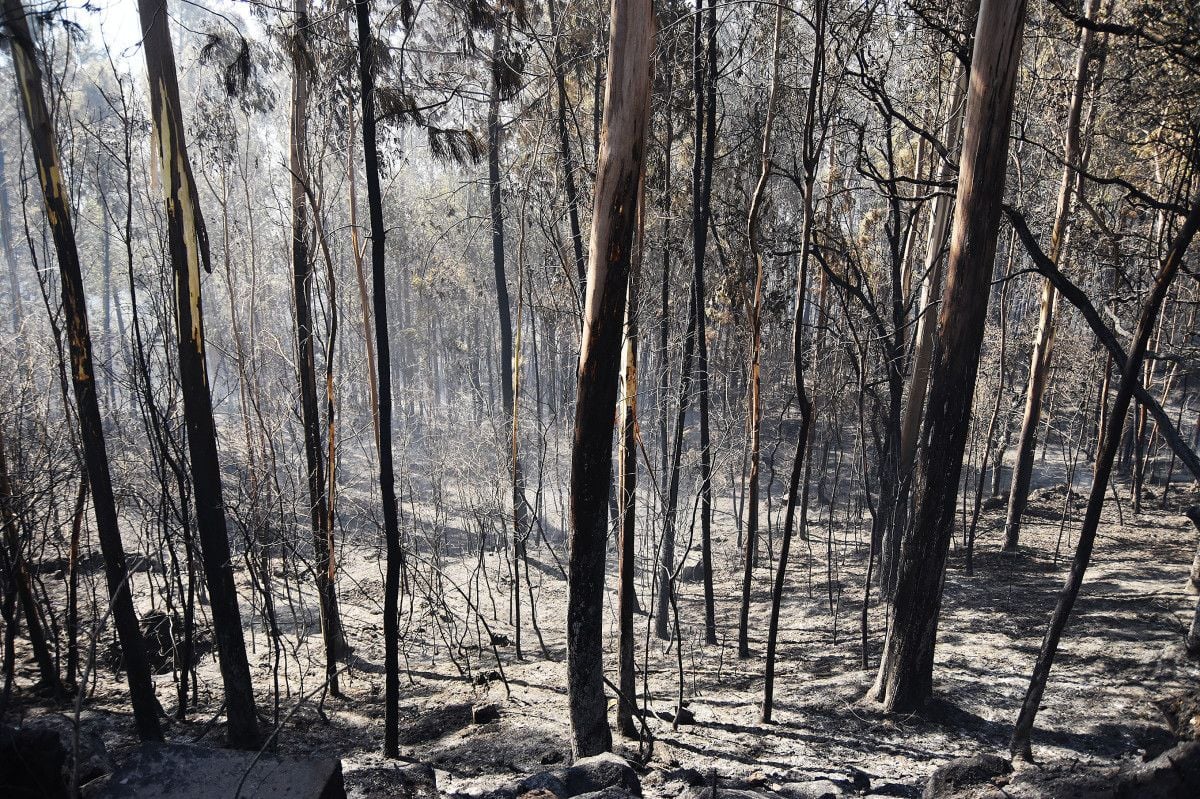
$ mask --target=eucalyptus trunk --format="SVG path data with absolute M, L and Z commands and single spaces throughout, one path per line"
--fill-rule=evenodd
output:
M 639 185 L 636 249 L 632 259 L 626 299 L 620 399 L 621 435 L 619 444 L 618 505 L 619 536 L 618 547 L 619 690 L 617 717 L 618 730 L 628 737 L 636 737 L 638 733 L 634 719 L 636 697 L 634 651 L 635 635 L 633 615 L 637 607 L 635 588 L 637 454 L 638 420 L 638 387 L 639 301 L 640 275 L 644 242 L 644 178 Z
M 386 551 L 383 618 L 385 670 L 384 722 L 384 756 L 391 758 L 399 757 L 399 597 L 400 577 L 404 557 L 401 545 L 394 470 L 392 423 L 392 381 L 388 316 L 385 245 L 386 233 L 379 165 L 375 103 L 375 68 L 377 43 L 372 34 L 370 0 L 358 0 L 355 5 L 364 168 L 367 189 L 370 232 L 375 347 L 378 402 L 375 415 L 378 421 L 379 479 Z
M 892 603 L 892 615 L 877 679 L 871 693 L 890 712 L 911 712 L 931 697 L 934 652 L 946 560 L 953 528 L 956 502 L 987 309 L 1005 179 L 1015 83 L 1019 64 L 1026 0 L 982 0 L 975 37 L 946 286 L 942 299 L 929 391 L 928 411 L 925 417 L 914 494 L 914 521 L 903 539 Z
M 602 623 L 608 499 L 611 483 L 612 449 L 622 331 L 636 219 L 637 189 L 644 165 L 645 139 L 650 107 L 650 76 L 655 24 L 652 4 L 647 0 L 612 0 L 610 13 L 609 72 L 605 91 L 602 136 L 598 162 L 587 281 L 587 299 L 579 359 L 570 485 L 570 541 L 567 619 L 567 682 L 573 754 L 577 757 L 598 754 L 612 746 L 604 688 Z
M 291 253 L 300 399 L 313 544 L 316 557 L 315 572 L 327 682 L 334 695 L 339 693 L 337 664 L 342 648 L 342 631 L 333 575 L 334 525 L 327 491 L 326 466 L 316 383 L 315 334 L 312 316 L 313 268 L 309 245 L 308 200 L 306 196 L 307 166 L 306 148 L 309 87 L 308 63 L 305 51 L 309 23 L 307 0 L 295 0 L 289 163 L 292 213 L 291 226 Z
M 174 272 L 179 371 L 194 490 L 195 511 L 226 702 L 229 743 L 239 749 L 258 746 L 260 737 L 230 551 L 206 354 L 202 305 L 202 270 L 210 270 L 208 241 L 188 153 L 166 0 L 138 0 L 149 84 L 154 138 L 166 211 L 170 258 Z
M 158 704 L 140 627 L 128 582 L 128 575 L 100 410 L 85 292 L 72 215 L 56 143 L 57 138 L 44 91 L 42 71 L 21 0 L 4 0 L 5 21 L 9 31 L 17 84 L 44 202 L 45 216 L 50 227 L 60 267 L 63 312 L 66 320 L 71 364 L 71 376 L 86 470 L 93 497 L 93 508 L 103 557 L 111 611 L 119 638 L 139 737 L 143 740 L 162 740 Z M 3 462 L 3 441 L 0 437 L 0 472 L 7 483 L 7 470 Z M 29 620 L 36 618 L 33 606 L 26 609 Z M 57 688 L 58 678 L 55 672 L 53 686 Z

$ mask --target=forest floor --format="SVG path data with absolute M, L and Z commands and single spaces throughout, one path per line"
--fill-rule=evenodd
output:
M 950 759 L 982 752 L 1004 753 L 1049 614 L 1069 562 L 1084 497 L 1057 489 L 1039 491 L 1031 504 L 1018 554 L 999 552 L 1003 506 L 984 508 L 971 577 L 965 574 L 961 540 L 951 553 L 936 655 L 935 702 L 920 716 L 888 717 L 860 701 L 874 677 L 885 619 L 874 592 L 869 610 L 870 670 L 861 669 L 860 620 L 869 518 L 853 529 L 810 518 L 810 538 L 794 549 L 782 614 L 773 723 L 759 722 L 770 578 L 767 553 L 754 575 L 749 661 L 735 657 L 741 574 L 731 513 L 718 514 L 714 536 L 718 646 L 703 646 L 702 583 L 689 581 L 680 587 L 683 689 L 695 722 L 675 728 L 656 714 L 673 712 L 680 676 L 679 650 L 655 639 L 647 616 L 638 614 L 639 689 L 646 680 L 654 741 L 643 780 L 647 796 L 675 796 L 681 787 L 668 770 L 683 767 L 722 777 L 789 782 L 806 775 L 866 773 L 874 787 L 890 783 L 895 795 L 913 795 L 936 767 Z M 434 765 L 445 793 L 475 794 L 570 759 L 566 706 L 564 636 L 565 584 L 549 551 L 530 542 L 530 588 L 522 585 L 523 661 L 515 657 L 508 605 L 508 560 L 504 551 L 478 553 L 478 535 L 445 526 L 429 531 L 463 546 L 435 553 L 418 545 L 410 560 L 403 626 L 402 757 Z M 1183 640 L 1195 600 L 1184 588 L 1197 534 L 1180 510 L 1200 497 L 1176 488 L 1166 511 L 1160 509 L 1156 490 L 1135 518 L 1123 491 L 1120 510 L 1110 499 L 1091 567 L 1055 664 L 1035 731 L 1034 754 L 1040 762 L 1106 765 L 1156 755 L 1172 743 L 1156 702 L 1200 683 L 1200 667 L 1184 655 Z M 353 655 L 341 675 L 342 697 L 322 697 L 315 607 L 311 591 L 290 580 L 276 603 L 285 642 L 277 664 L 256 605 L 243 597 L 255 684 L 264 717 L 281 719 L 280 752 L 342 757 L 351 796 L 377 795 L 383 722 L 382 565 L 374 538 L 346 545 L 340 567 L 341 610 Z M 123 682 L 100 667 L 82 717 L 116 761 L 133 744 Z M 172 740 L 219 744 L 219 676 L 210 653 L 200 661 L 200 710 L 167 728 Z M 615 682 L 616 591 L 610 591 L 606 607 L 606 666 Z M 497 702 L 500 722 L 471 725 L 470 705 Z M 169 673 L 158 678 L 159 698 L 172 714 L 175 694 Z M 530 595 L 534 596 L 544 651 L 527 618 Z M 19 691 L 20 712 L 34 715 L 47 711 Z M 29 683 L 35 672 L 27 657 L 18 664 L 18 685 Z M 638 743 L 616 738 L 617 751 L 636 758 Z M 644 578 L 638 590 L 643 609 L 652 603 Z

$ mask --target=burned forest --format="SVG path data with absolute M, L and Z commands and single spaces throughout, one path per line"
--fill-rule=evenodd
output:
M 1200 9 L 1189 0 L 0 0 L 0 417 L 0 796 L 15 799 L 384 799 L 836 799 L 846 797 L 1158 799 L 1200 797 Z

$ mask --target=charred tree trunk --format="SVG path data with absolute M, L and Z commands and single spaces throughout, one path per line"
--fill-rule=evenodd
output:
M 688 321 L 681 358 L 680 387 L 670 452 L 662 538 L 659 556 L 659 583 L 655 613 L 655 635 L 662 640 L 671 640 L 670 616 L 674 593 L 676 524 L 682 463 L 682 451 L 688 402 L 690 398 L 693 370 L 697 305 L 695 280 L 693 280 L 689 297 Z
M 291 97 L 291 124 L 289 158 L 292 208 L 291 255 L 297 343 L 297 361 L 313 542 L 316 559 L 316 583 L 325 660 L 326 679 L 333 694 L 338 695 L 337 662 L 341 654 L 342 633 L 332 569 L 333 527 L 327 493 L 321 424 L 316 385 L 315 336 L 311 310 L 313 274 L 309 245 L 309 231 L 305 185 L 307 180 L 306 149 L 309 85 L 305 38 L 308 34 L 308 0 L 294 0 L 295 21 Z
M 377 451 L 380 441 L 378 389 L 375 371 L 376 363 L 371 313 L 371 301 L 363 267 L 364 245 L 360 243 L 359 227 L 357 213 L 357 194 L 356 181 L 357 165 L 354 155 L 354 146 L 357 136 L 355 121 L 356 116 L 352 100 L 347 108 L 348 126 L 347 149 L 347 179 L 350 238 L 361 312 L 371 417 Z
M 791 543 L 798 517 L 803 535 L 807 510 L 808 492 L 806 458 L 812 435 L 813 404 L 805 386 L 803 329 L 809 268 L 816 210 L 814 195 L 820 150 L 824 135 L 818 133 L 820 111 L 818 90 L 825 74 L 826 35 L 829 7 L 827 0 L 820 0 L 814 6 L 813 18 L 814 48 L 805 109 L 802 146 L 804 182 L 799 261 L 797 273 L 792 325 L 792 374 L 800 418 L 800 423 L 789 479 L 778 565 L 775 574 L 768 631 L 763 703 L 760 717 L 765 723 L 771 720 L 773 708 L 774 670 L 777 645 L 779 616 Z M 744 578 L 742 611 L 744 627 L 748 615 L 749 581 Z
M 597 754 L 611 747 L 602 659 L 602 611 L 605 565 L 606 516 L 612 461 L 612 444 L 623 321 L 632 246 L 636 224 L 637 189 L 644 162 L 644 149 L 650 99 L 650 70 L 655 24 L 653 9 L 648 0 L 612 0 L 610 15 L 609 72 L 605 90 L 603 135 L 598 162 L 587 283 L 588 288 L 579 361 L 570 489 L 570 544 L 567 622 L 567 675 L 573 752 L 577 757 Z
M 931 695 L 934 647 L 941 601 L 945 562 L 949 546 L 989 294 L 1007 160 L 1013 98 L 1025 13 L 1025 0 L 984 0 L 981 6 L 974 44 L 947 281 L 941 308 L 929 392 L 928 412 L 922 427 L 922 443 L 914 495 L 914 523 L 903 540 L 892 606 L 892 617 L 876 684 L 870 693 L 891 712 L 908 712 L 922 705 Z
M 670 466 L 670 440 L 668 436 L 668 427 L 670 412 L 669 396 L 671 372 L 669 360 L 670 348 L 671 275 L 672 235 L 672 163 L 674 136 L 673 106 L 668 102 L 665 108 L 663 167 L 663 238 L 658 335 L 659 369 L 656 393 L 656 408 L 658 420 L 659 456 L 659 497 L 665 519 L 666 513 Z M 673 98 L 673 70 L 667 68 L 665 79 L 667 98 Z M 675 56 L 673 47 L 669 52 L 669 57 Z
M 901 484 L 897 501 L 897 519 L 906 518 L 903 509 L 907 502 L 929 381 L 929 373 L 937 320 L 937 302 L 941 293 L 944 262 L 943 252 L 950 226 L 953 198 L 947 191 L 936 196 L 930 219 L 924 266 L 925 276 L 921 290 L 920 308 L 906 400 L 903 412 L 898 469 Z M 968 74 L 956 61 L 954 68 L 959 72 L 951 102 L 951 114 L 946 124 L 944 137 L 949 158 L 957 154 L 965 107 Z M 890 596 L 894 587 L 903 529 L 902 525 L 892 524 L 884 528 L 885 536 L 880 549 L 880 582 L 884 594 Z M 948 182 L 954 179 L 956 171 L 954 164 L 945 159 L 939 173 L 939 181 Z
M 144 0 L 139 7 L 150 89 L 155 144 L 167 213 L 169 249 L 174 272 L 179 372 L 194 488 L 194 500 L 205 575 L 208 584 L 217 648 L 226 697 L 230 745 L 252 749 L 260 739 L 229 546 L 205 351 L 201 291 L 201 269 L 210 270 L 208 242 L 186 146 L 173 49 L 168 24 L 168 14 L 164 0 Z
M 1121 440 L 1124 424 L 1159 312 L 1168 290 L 1179 272 L 1185 254 L 1200 225 L 1200 201 L 1196 201 L 1176 236 L 1161 265 L 1152 288 L 1143 305 L 1108 418 L 1102 434 L 1100 452 L 1095 465 L 1091 490 L 1070 572 L 1061 590 L 1037 659 L 1026 695 L 1010 743 L 1010 751 L 1014 758 L 1032 760 L 1031 735 L 1060 639 L 1068 621 L 1089 563 L 1113 466 Z
M 524 499 L 522 469 L 517 446 L 516 427 L 516 409 L 514 397 L 514 360 L 512 315 L 506 275 L 499 153 L 501 129 L 499 110 L 501 99 L 501 70 L 508 68 L 502 61 L 504 43 L 502 35 L 503 20 L 495 21 L 492 58 L 492 77 L 487 116 L 488 144 L 489 203 L 493 262 L 500 333 L 500 390 L 504 415 L 508 428 L 512 433 L 511 446 L 506 459 L 509 473 L 514 526 L 513 551 L 514 561 L 520 561 L 520 547 L 527 538 L 529 525 L 528 512 Z M 521 659 L 520 636 L 521 620 L 520 581 L 513 579 L 512 594 L 517 659 Z
M 138 0 L 150 91 L 154 135 L 167 214 L 169 249 L 175 276 L 178 361 L 194 487 L 195 509 L 226 701 L 229 744 L 239 748 L 253 748 L 259 744 L 259 730 L 231 559 L 206 358 L 201 295 L 201 269 L 210 270 L 208 242 L 187 149 L 166 0 Z
M 695 117 L 692 179 L 693 201 L 692 231 L 693 235 L 693 270 L 680 375 L 680 387 L 668 473 L 663 535 L 660 554 L 660 583 L 655 614 L 655 634 L 664 641 L 671 638 L 670 614 L 673 607 L 676 525 L 686 417 L 694 381 L 697 385 L 700 430 L 702 530 L 701 559 L 704 572 L 706 642 L 715 643 L 715 616 L 711 578 L 711 466 L 709 446 L 707 347 L 704 337 L 704 261 L 708 224 L 708 188 L 711 181 L 711 163 L 713 152 L 707 145 L 710 140 L 706 96 L 706 63 L 704 59 L 702 0 L 697 0 L 693 40 L 693 84 L 695 103 Z
M 750 467 L 746 546 L 743 553 L 744 562 L 742 615 L 739 627 L 739 656 L 748 658 L 748 598 L 752 561 L 751 539 L 756 538 L 758 528 L 761 415 L 760 383 L 761 351 L 761 323 L 764 264 L 759 237 L 759 230 L 762 199 L 771 171 L 772 134 L 778 94 L 784 16 L 782 3 L 776 7 L 772 51 L 772 75 L 768 96 L 762 143 L 760 176 L 751 204 L 747 228 L 749 242 L 755 262 L 755 284 L 751 319 L 752 331 L 750 376 Z M 768 631 L 763 703 L 760 718 L 765 723 L 771 720 L 773 708 L 774 667 L 777 644 L 779 606 L 783 588 L 791 531 L 790 526 L 785 531 L 776 572 Z M 812 207 L 811 198 L 805 197 L 806 211 Z M 798 285 L 803 292 L 803 279 L 798 279 Z M 809 433 L 804 429 L 805 440 Z
M 379 453 L 379 478 L 386 548 L 386 566 L 384 592 L 385 704 L 384 755 L 391 758 L 399 757 L 399 590 L 403 553 L 401 547 L 393 461 L 391 363 L 387 308 L 385 242 L 386 231 L 384 220 L 377 144 L 374 87 L 375 54 L 376 43 L 372 34 L 370 0 L 357 0 L 355 7 L 359 69 L 364 165 L 367 186 L 370 229 L 375 344 L 377 356 L 376 370 L 378 391 Z
M 620 399 L 621 433 L 619 448 L 619 539 L 618 544 L 619 690 L 617 717 L 617 729 L 627 737 L 638 737 L 638 731 L 634 720 L 636 695 L 634 653 L 635 634 L 633 617 L 637 606 L 635 590 L 637 449 L 638 429 L 638 374 L 639 312 L 638 297 L 644 240 L 644 176 L 639 182 L 636 250 L 633 254 L 627 291 Z
M 743 595 L 738 634 L 739 657 L 746 658 L 750 655 L 748 640 L 749 592 L 759 526 L 759 496 L 761 449 L 761 391 L 762 307 L 765 265 L 760 239 L 761 216 L 766 186 L 771 174 L 772 135 L 777 102 L 781 56 L 780 42 L 783 26 L 783 7 L 781 3 L 776 7 L 772 51 L 772 73 L 767 99 L 760 157 L 761 163 L 759 179 L 752 196 L 747 219 L 747 236 L 755 270 L 755 280 L 749 318 L 751 329 L 751 355 L 748 374 L 749 475 L 747 485 L 747 518 L 743 543 Z M 768 669 L 765 690 L 769 696 L 773 676 Z M 770 709 L 764 704 L 764 722 L 770 718 Z
M 712 528 L 712 461 L 710 441 L 709 363 L 706 332 L 704 262 L 710 214 L 712 179 L 716 139 L 717 21 L 715 0 L 708 0 L 705 27 L 707 37 L 704 114 L 705 124 L 701 201 L 693 220 L 693 235 L 696 263 L 697 325 L 697 394 L 699 410 L 701 462 L 701 549 L 705 611 L 705 640 L 708 645 L 717 645 L 713 581 Z
M 57 140 L 46 101 L 41 70 L 21 0 L 4 0 L 5 21 L 10 34 L 18 88 L 42 191 L 46 214 L 60 265 L 63 310 L 67 324 L 72 379 L 88 480 L 91 486 L 97 530 L 105 563 L 105 572 L 112 614 L 121 645 L 138 734 L 144 740 L 163 740 L 153 682 L 139 624 L 127 581 L 128 577 L 99 406 L 84 287 L 71 212 L 56 144 Z M 0 472 L 7 484 L 7 472 L 0 453 Z M 32 621 L 34 608 L 27 608 L 27 616 Z

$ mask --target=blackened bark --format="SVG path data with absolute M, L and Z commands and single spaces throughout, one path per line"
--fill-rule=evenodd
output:
M 169 249 L 175 276 L 178 361 L 193 479 L 196 517 L 225 694 L 230 745 L 240 748 L 255 748 L 259 742 L 259 731 L 232 566 L 206 361 L 201 292 L 201 268 L 209 269 L 208 243 L 186 146 L 174 55 L 165 0 L 138 0 L 147 67 L 155 140 L 167 213 Z
M 923 704 L 931 695 L 934 648 L 941 602 L 945 562 L 949 546 L 988 301 L 1007 160 L 1013 98 L 1026 5 L 1025 0 L 984 0 L 980 11 L 973 54 L 947 281 L 941 308 L 914 495 L 914 521 L 903 541 L 892 607 L 892 617 L 878 678 L 872 693 L 890 711 L 909 712 Z
M 761 387 L 762 309 L 764 274 L 764 260 L 760 239 L 760 217 L 767 183 L 771 173 L 772 138 L 778 93 L 783 23 L 783 6 L 778 5 L 774 21 L 772 52 L 772 75 L 768 93 L 760 156 L 761 164 L 759 178 L 751 199 L 747 221 L 747 237 L 755 271 L 755 282 L 749 311 L 751 350 L 748 378 L 749 473 L 747 485 L 747 518 L 744 538 L 743 559 L 742 603 L 738 631 L 738 654 L 742 659 L 750 656 L 748 641 L 749 593 L 759 528 L 761 421 L 762 404 L 760 394 Z M 765 699 L 762 713 L 764 722 L 770 720 L 770 697 L 773 679 L 773 636 L 768 636 L 768 666 L 765 683 Z
M 637 219 L 637 249 L 632 258 L 626 299 L 624 343 L 620 399 L 621 431 L 619 450 L 619 504 L 617 517 L 620 525 L 618 545 L 619 691 L 617 717 L 618 731 L 629 737 L 636 737 L 638 732 L 634 719 L 635 712 L 634 615 L 637 605 L 635 590 L 637 453 L 638 421 L 638 346 L 639 340 L 638 297 L 644 236 L 644 173 L 639 185 Z
M 1026 393 L 1026 403 L 1016 452 L 1015 465 L 1012 475 L 1005 526 L 1004 550 L 1014 550 L 1018 546 L 1022 516 L 1027 505 L 1031 484 L 1038 429 L 1041 421 L 1043 396 L 1048 383 L 1054 342 L 1057 292 L 1052 281 L 1043 278 L 1039 320 L 1032 350 Z M 1076 169 L 1081 151 L 1080 134 L 1082 113 L 1089 75 L 1089 66 L 1092 55 L 1092 31 L 1085 27 L 1080 30 L 1075 79 L 1069 107 L 1065 137 L 1063 170 L 1052 231 L 1049 258 L 1058 264 L 1064 252 L 1074 188 L 1079 179 Z M 1084 12 L 1088 19 L 1095 18 L 1099 8 L 1099 0 L 1086 0 Z
M 659 639 L 669 640 L 671 636 L 670 615 L 674 589 L 676 524 L 682 460 L 682 447 L 688 403 L 690 398 L 693 375 L 696 317 L 696 303 L 695 280 L 693 279 L 689 302 L 689 313 L 681 361 L 680 387 L 670 454 L 663 528 L 659 559 L 659 582 L 655 612 L 655 634 Z
M 308 0 L 296 0 L 294 4 L 295 17 L 291 110 L 290 162 L 292 215 L 292 232 L 291 253 L 297 344 L 297 361 L 313 541 L 316 558 L 315 576 L 325 657 L 326 680 L 332 693 L 339 694 L 337 661 L 341 653 L 342 632 L 332 568 L 333 526 L 326 488 L 325 463 L 316 382 L 314 331 L 311 311 L 313 272 L 309 246 L 309 232 L 305 183 L 307 179 L 306 148 L 309 83 L 307 58 L 304 51 L 308 25 Z
M 1103 431 L 1100 448 L 1093 473 L 1093 480 L 1071 568 L 1061 591 L 1040 650 L 1010 744 L 1010 752 L 1014 758 L 1032 760 L 1031 733 L 1062 634 L 1068 622 L 1090 560 L 1114 463 L 1121 440 L 1124 424 L 1159 312 L 1168 290 L 1180 270 L 1184 256 L 1200 225 L 1200 201 L 1197 201 L 1176 236 L 1161 265 L 1153 286 L 1143 305 L 1109 416 Z
M 392 758 L 399 757 L 399 589 L 403 553 L 401 547 L 395 486 L 392 437 L 392 399 L 389 330 L 387 314 L 385 236 L 377 143 L 374 89 L 375 41 L 371 34 L 370 0 L 358 0 L 355 4 L 357 29 L 364 166 L 367 187 L 371 245 L 374 324 L 377 364 L 379 439 L 379 476 L 386 548 L 386 564 L 384 594 L 385 685 L 385 722 L 384 755 Z
M 511 446 L 506 454 L 509 473 L 514 526 L 513 533 L 513 564 L 521 562 L 521 549 L 528 537 L 529 515 L 523 491 L 524 479 L 519 455 L 516 420 L 514 369 L 514 339 L 510 295 L 507 287 L 500 168 L 500 145 L 501 127 L 499 109 L 501 99 L 500 70 L 505 68 L 500 60 L 503 54 L 502 22 L 497 20 L 493 34 L 492 77 L 488 108 L 488 176 L 492 250 L 500 334 L 501 398 L 508 429 L 512 431 Z M 512 582 L 512 598 L 514 613 L 515 653 L 518 660 L 522 657 L 520 640 L 521 616 L 520 579 L 514 578 Z
M 10 33 L 17 82 L 43 196 L 47 221 L 50 225 L 60 268 L 63 308 L 66 319 L 71 362 L 71 375 L 88 478 L 93 494 L 93 506 L 104 562 L 112 615 L 120 640 L 138 735 L 144 740 L 163 740 L 153 682 L 138 621 L 127 582 L 128 577 L 99 406 L 83 281 L 73 224 L 56 145 L 57 140 L 47 106 L 37 53 L 20 0 L 4 0 L 5 23 Z M 0 438 L 0 475 L 8 475 L 3 460 L 3 442 Z
M 658 433 L 660 458 L 659 487 L 658 494 L 665 514 L 668 488 L 670 460 L 670 440 L 668 436 L 668 425 L 670 414 L 670 400 L 669 395 L 671 372 L 669 359 L 670 353 L 671 265 L 672 245 L 672 163 L 674 132 L 672 103 L 668 102 L 665 108 L 663 167 L 663 239 L 658 332 L 659 369 L 656 393 L 656 408 L 659 429 Z M 667 69 L 665 95 L 669 98 L 673 98 L 673 70 Z M 670 55 L 675 55 L 672 48 Z
M 943 253 L 950 228 L 954 196 L 944 192 L 935 197 L 930 219 L 924 264 L 924 275 L 906 399 L 903 410 L 897 468 L 900 480 L 895 505 L 897 510 L 895 522 L 884 529 L 884 540 L 879 542 L 880 582 L 883 593 L 890 598 L 894 587 L 912 480 L 921 423 L 925 408 L 937 315 L 937 304 L 941 296 L 945 260 Z M 955 58 L 951 68 L 957 73 L 951 100 L 951 112 L 944 129 L 946 154 L 938 173 L 938 181 L 948 184 L 955 180 L 960 137 L 964 115 L 969 70 Z M 978 12 L 978 0 L 964 0 L 962 10 L 967 29 L 972 31 Z
M 664 640 L 670 639 L 670 618 L 674 589 L 676 521 L 686 415 L 695 381 L 699 413 L 701 458 L 701 564 L 704 571 L 706 642 L 716 643 L 715 620 L 711 574 L 711 464 L 708 405 L 707 348 L 704 336 L 704 262 L 708 225 L 708 195 L 711 178 L 713 151 L 708 145 L 713 136 L 707 135 L 709 123 L 706 117 L 706 69 L 704 39 L 705 15 L 701 13 L 703 0 L 697 0 L 693 32 L 693 89 L 695 102 L 693 163 L 692 169 L 693 214 L 692 221 L 693 245 L 693 268 L 684 345 L 681 361 L 680 387 L 670 459 L 663 535 L 660 552 L 660 581 L 655 618 L 656 636 Z M 715 82 L 715 70 L 711 76 Z
M 750 471 L 748 484 L 749 498 L 743 568 L 743 620 L 748 618 L 747 592 L 752 562 L 752 540 L 757 536 L 758 526 L 761 428 L 761 321 L 764 274 L 764 260 L 759 237 L 759 221 L 764 193 L 771 173 L 772 138 L 779 86 L 781 46 L 784 27 L 783 5 L 776 7 L 772 51 L 772 76 L 768 95 L 761 149 L 760 177 L 751 201 L 747 225 L 747 234 L 755 265 L 755 284 L 750 314 L 751 326 L 751 358 L 749 372 Z M 763 722 L 771 721 L 773 702 L 774 667 L 777 638 L 779 608 L 785 575 L 791 533 L 790 524 L 784 534 L 779 564 L 775 576 L 776 589 L 773 593 L 767 642 L 767 660 L 764 675 L 764 696 L 760 717 Z M 748 631 L 739 624 L 739 657 L 749 656 Z M 807 198 L 806 207 L 811 207 L 811 198 Z M 798 286 L 804 287 L 802 277 Z
M 803 330 L 808 275 L 815 218 L 814 188 L 823 132 L 818 135 L 819 116 L 818 89 L 824 76 L 825 39 L 829 8 L 827 0 L 822 0 L 814 6 L 813 22 L 814 36 L 813 67 L 810 72 L 803 127 L 804 200 L 800 242 L 800 259 L 797 274 L 792 325 L 792 360 L 793 378 L 801 422 L 789 478 L 779 565 L 772 594 L 771 618 L 768 630 L 766 675 L 761 718 L 769 722 L 772 713 L 775 653 L 777 642 L 779 613 L 790 546 L 798 510 L 802 536 L 807 512 L 808 490 L 806 457 L 811 438 L 813 405 L 805 387 Z M 751 573 L 748 568 L 743 575 L 741 617 L 739 627 L 739 650 L 748 653 L 748 623 Z
M 605 571 L 606 511 L 611 480 L 612 446 L 622 330 L 632 246 L 636 222 L 637 188 L 643 166 L 650 93 L 650 64 L 655 22 L 651 3 L 646 0 L 612 0 L 610 15 L 609 73 L 605 92 L 603 136 L 598 163 L 587 282 L 588 289 L 579 361 L 571 472 L 569 577 L 567 619 L 567 676 L 573 750 L 576 756 L 589 756 L 611 747 L 602 661 L 602 609 Z
M 710 213 L 712 179 L 716 137 L 716 85 L 717 75 L 716 0 L 708 0 L 705 24 L 707 42 L 706 57 L 704 117 L 705 123 L 701 202 L 694 219 L 693 239 L 696 259 L 697 331 L 697 395 L 699 411 L 701 462 L 701 553 L 704 572 L 705 630 L 706 644 L 717 645 L 713 581 L 712 528 L 712 476 L 709 409 L 709 377 L 705 306 L 704 257 Z

